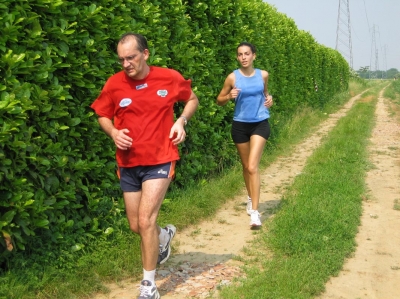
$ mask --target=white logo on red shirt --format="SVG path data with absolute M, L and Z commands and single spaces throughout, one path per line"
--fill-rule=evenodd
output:
M 148 87 L 147 83 L 143 83 L 145 84 L 138 85 L 136 86 L 136 90 L 138 90 L 143 89 Z
M 158 90 L 157 93 L 158 96 L 165 97 L 168 95 L 168 91 L 166 90 Z
M 128 98 L 124 98 L 120 101 L 119 106 L 121 107 L 125 107 L 129 106 L 132 102 L 132 99 Z

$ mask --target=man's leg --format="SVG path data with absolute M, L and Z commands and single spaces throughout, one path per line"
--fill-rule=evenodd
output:
M 134 233 L 139 234 L 138 217 L 139 206 L 141 195 L 141 191 L 136 191 L 138 192 L 124 192 L 124 199 L 127 218 L 130 226 L 130 228 Z M 161 229 L 158 225 L 157 229 L 160 235 Z M 166 231 L 165 234 L 169 234 Z
M 141 237 L 141 244 L 143 268 L 148 271 L 156 269 L 157 262 L 159 251 L 159 237 L 160 229 L 157 222 L 158 213 L 167 190 L 171 181 L 169 178 L 161 179 L 151 179 L 144 182 L 143 181 L 140 202 L 138 208 L 138 230 Z
M 124 192 L 123 194 L 125 205 L 126 214 L 129 224 L 130 228 L 134 233 L 139 234 L 138 219 L 138 212 L 140 201 L 141 195 L 141 191 L 136 191 L 138 192 Z
M 159 210 L 171 180 L 168 177 L 163 179 L 149 179 L 142 183 L 142 190 L 137 192 L 124 192 L 124 196 L 126 211 L 130 227 L 130 229 L 141 236 L 141 247 L 143 270 L 143 279 L 141 283 L 139 299 L 148 298 L 158 299 L 160 297 L 155 284 L 155 275 L 157 262 L 159 251 L 159 239 L 160 229 L 156 222 Z

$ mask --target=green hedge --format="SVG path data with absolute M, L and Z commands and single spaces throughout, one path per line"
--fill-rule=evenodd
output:
M 230 124 L 233 112 L 233 104 L 219 108 L 214 102 L 226 76 L 237 67 L 235 53 L 237 44 L 244 40 L 254 43 L 258 48 L 256 67 L 270 71 L 269 88 L 275 99 L 272 115 L 291 115 L 299 104 L 322 105 L 337 92 L 348 87 L 349 66 L 339 53 L 316 43 L 309 33 L 298 30 L 294 22 L 266 3 L 259 0 L 206 0 L 201 2 L 189 0 L 127 1 L 1 0 L 0 5 L 0 129 L 0 230 L 2 235 L 11 237 L 15 251 L 27 249 L 31 252 L 58 247 L 79 250 L 94 236 L 106 235 L 112 231 L 113 219 L 123 209 L 118 200 L 121 196 L 115 173 L 114 144 L 98 127 L 96 116 L 89 107 L 100 91 L 107 78 L 120 69 L 115 54 L 116 42 L 123 33 L 129 31 L 142 33 L 149 39 L 150 64 L 175 68 L 193 81 L 193 87 L 200 100 L 200 107 L 187 128 L 189 138 L 181 147 L 182 155 L 174 188 L 189 184 L 236 162 L 236 152 L 230 137 Z M 4 250 L 0 257 L 0 264 L 9 253 Z M 6 248 L 5 240 L 0 236 L 0 248 Z M 176 114 L 183 108 L 177 105 Z M 271 120 L 274 127 L 274 116 Z

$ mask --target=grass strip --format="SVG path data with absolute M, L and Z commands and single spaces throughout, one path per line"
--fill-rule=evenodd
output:
M 319 147 L 309 159 L 302 175 L 298 176 L 283 198 L 280 209 L 273 221 L 269 223 L 268 229 L 262 232 L 260 241 L 264 248 L 272 250 L 273 258 L 259 258 L 263 272 L 258 265 L 247 269 L 247 279 L 234 286 L 222 289 L 221 298 L 286 298 L 311 298 L 322 292 L 329 277 L 338 273 L 344 261 L 355 249 L 355 238 L 360 220 L 363 196 L 366 192 L 364 178 L 369 165 L 367 153 L 367 146 L 374 123 L 374 116 L 376 97 L 369 96 L 367 100 L 359 100 L 326 138 L 324 144 Z

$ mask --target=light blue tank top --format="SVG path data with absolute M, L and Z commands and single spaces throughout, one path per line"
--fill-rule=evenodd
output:
M 269 111 L 264 105 L 265 100 L 264 91 L 264 83 L 260 69 L 255 69 L 255 74 L 250 77 L 246 77 L 241 74 L 239 70 L 234 70 L 235 78 L 235 85 L 240 91 L 235 101 L 235 107 L 233 120 L 235 121 L 253 123 L 262 121 L 270 117 Z

